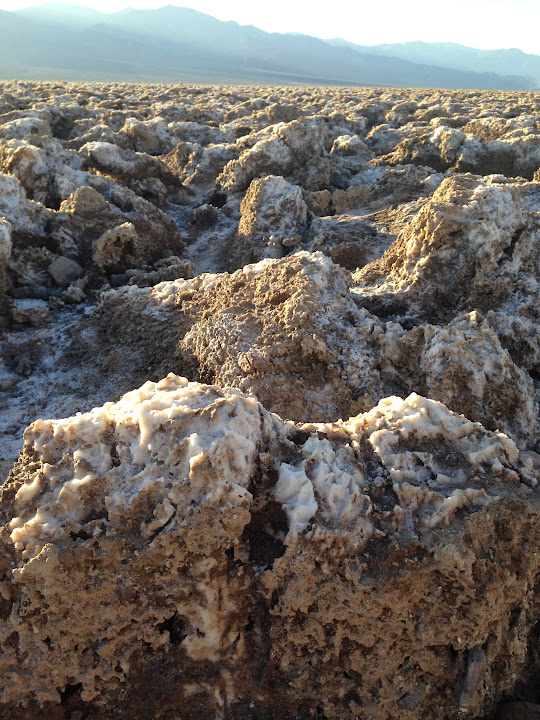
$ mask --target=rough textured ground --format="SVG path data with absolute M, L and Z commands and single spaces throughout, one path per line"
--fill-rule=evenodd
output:
M 492 718 L 497 713 L 534 712 L 540 681 L 539 399 L 540 395 L 540 96 L 533 93 L 23 83 L 0 85 L 0 465 L 4 483 L 0 504 L 0 719 L 235 718 Z

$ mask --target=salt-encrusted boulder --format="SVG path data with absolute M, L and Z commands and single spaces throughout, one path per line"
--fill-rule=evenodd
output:
M 29 113 L 29 117 L 21 117 L 4 123 L 0 125 L 0 138 L 8 140 L 13 139 L 23 139 L 30 135 L 42 135 L 46 136 L 51 135 L 51 128 L 49 123 L 46 119 L 38 117 L 35 113 Z
M 31 144 L 15 140 L 0 144 L 0 170 L 13 175 L 17 178 L 26 192 L 28 198 L 45 204 L 49 197 L 49 179 L 46 162 L 39 148 Z
M 232 110 L 227 113 L 225 118 L 225 122 L 221 123 L 220 130 L 237 138 L 248 135 L 251 131 L 257 131 L 270 125 L 280 123 L 287 123 L 295 120 L 305 114 L 305 108 L 301 108 L 295 103 L 288 103 L 280 101 L 276 101 L 270 105 L 260 108 L 256 108 L 250 114 L 249 109 L 244 103 L 241 110 Z
M 60 141 L 53 137 L 32 135 L 20 140 L 0 141 L 0 169 L 17 177 L 26 191 L 28 198 L 39 202 L 48 207 L 57 207 L 60 201 L 66 198 L 65 190 L 67 185 L 75 183 L 73 190 L 82 185 L 88 184 L 89 179 L 102 183 L 105 179 L 98 180 L 96 175 L 89 175 L 81 170 L 82 160 L 76 153 L 65 149 Z
M 307 206 L 303 198 L 302 191 L 299 187 L 288 182 L 281 177 L 272 175 L 252 181 L 242 201 L 240 208 L 241 215 L 237 235 L 232 250 L 232 264 L 239 267 L 266 257 L 280 257 L 287 247 L 291 247 L 299 243 L 301 233 L 305 230 L 307 218 Z
M 436 326 L 430 324 L 414 325 L 410 318 L 401 318 L 400 323 L 388 322 L 379 337 L 381 374 L 384 382 L 384 392 L 406 394 L 415 390 L 441 402 L 492 430 L 502 430 L 521 446 L 534 445 L 540 436 L 534 383 L 530 376 L 513 362 L 508 351 L 503 348 L 496 333 L 478 312 L 474 311 L 456 318 L 446 325 Z
M 304 190 L 303 195 L 309 211 L 318 216 L 326 216 L 330 214 L 332 209 L 332 193 L 326 189 L 327 190 L 311 191 Z
M 526 212 L 514 187 L 506 184 L 487 183 L 471 176 L 455 176 L 445 180 L 430 199 L 411 220 L 381 259 L 359 271 L 356 275 L 363 298 L 373 297 L 374 305 L 381 299 L 380 309 L 406 305 L 412 311 L 435 318 L 444 318 L 455 314 L 456 310 L 475 307 L 486 311 L 502 304 L 527 281 L 527 276 L 536 275 L 535 261 L 538 243 L 536 223 Z
M 184 248 L 184 244 L 173 220 L 163 212 L 128 189 L 118 186 L 113 188 L 107 193 L 108 199 L 96 190 L 88 186 L 83 186 L 61 204 L 59 211 L 55 216 L 51 234 L 60 253 L 77 261 L 85 268 L 95 267 L 99 270 L 109 271 L 137 267 L 149 262 L 153 262 L 168 255 L 181 253 Z
M 48 226 L 54 214 L 39 203 L 28 200 L 24 189 L 16 176 L 0 173 L 0 216 L 4 216 L 10 223 L 12 227 L 12 240 L 14 245 L 21 247 L 44 244 L 44 240 L 48 234 Z
M 79 151 L 80 155 L 84 158 L 83 169 L 95 169 L 112 177 L 117 180 L 121 180 L 127 183 L 143 178 L 155 177 L 170 185 L 179 185 L 178 181 L 165 164 L 158 159 L 145 153 L 124 150 L 113 144 L 105 142 L 86 143 Z
M 158 117 L 143 121 L 132 117 L 127 119 L 120 133 L 123 133 L 131 140 L 133 149 L 138 153 L 143 153 L 153 155 L 158 155 L 168 151 L 170 149 L 171 141 L 168 134 L 166 126 L 162 118 Z
M 120 223 L 124 218 L 118 208 L 112 205 L 96 190 L 88 186 L 82 186 L 62 203 L 55 217 L 52 234 L 59 252 L 80 262 L 83 266 L 87 266 L 90 260 L 92 245 L 95 240 L 108 229 Z
M 433 321 L 449 320 L 461 311 L 481 310 L 498 334 L 504 347 L 509 350 L 514 361 L 525 368 L 533 368 L 540 363 L 540 335 L 538 331 L 537 312 L 540 289 L 540 227 L 536 213 L 527 211 L 523 200 L 529 189 L 528 184 L 516 185 L 498 181 L 499 177 L 487 178 L 485 182 L 466 175 L 446 179 L 432 197 L 408 223 L 385 254 L 378 260 L 355 273 L 359 301 L 373 312 L 386 317 L 406 312 Z
M 373 156 L 361 138 L 357 135 L 341 135 L 334 140 L 330 154 L 341 156 L 350 156 L 361 155 L 366 159 L 370 159 Z
M 138 238 L 137 231 L 132 223 L 127 222 L 119 225 L 105 232 L 95 241 L 92 256 L 93 262 L 102 270 L 106 271 L 121 270 L 123 265 L 130 267 L 137 264 Z
M 485 118 L 480 126 L 477 121 L 465 123 L 458 129 L 445 120 L 443 124 L 412 126 L 402 126 L 396 129 L 385 126 L 376 129 L 368 136 L 370 147 L 378 153 L 377 164 L 413 164 L 430 166 L 437 171 L 469 172 L 481 175 L 502 174 L 508 177 L 520 176 L 531 179 L 540 161 L 540 132 L 532 125 L 534 120 L 518 129 L 509 125 L 504 130 L 500 124 L 501 118 Z M 491 120 L 495 121 L 493 130 L 490 126 Z
M 335 424 L 297 426 L 267 412 L 252 396 L 171 376 L 128 393 L 122 400 L 64 420 L 39 420 L 26 430 L 24 450 L 0 496 L 0 675 L 0 716 L 13 719 L 108 718 L 188 717 L 203 720 L 269 717 L 385 720 L 468 717 L 486 716 L 517 680 L 532 673 L 527 650 L 540 616 L 536 591 L 540 566 L 540 500 L 532 465 L 506 436 L 491 432 L 431 400 L 415 395 L 385 398 L 369 412 Z
M 167 124 L 167 132 L 170 137 L 169 145 L 171 150 L 178 142 L 186 141 L 199 144 L 206 146 L 230 142 L 234 142 L 235 135 L 228 132 L 223 132 L 221 128 L 217 128 L 214 124 L 207 124 L 206 122 L 184 121 L 174 121 Z
M 372 152 L 358 135 L 343 134 L 335 138 L 328 159 L 332 162 L 333 166 L 331 173 L 332 184 L 338 187 L 343 187 L 347 185 L 350 177 L 356 174 L 363 169 L 368 169 L 372 167 L 369 162 L 374 156 Z
M 208 189 L 213 188 L 218 177 L 226 164 L 238 155 L 238 150 L 234 144 L 211 144 L 207 147 L 191 142 L 181 142 L 169 153 L 161 157 L 161 160 L 178 179 L 185 185 L 189 187 Z
M 295 167 L 295 158 L 290 148 L 277 136 L 270 136 L 259 140 L 255 145 L 243 151 L 239 158 L 229 161 L 217 179 L 223 189 L 235 192 L 247 188 L 253 179 L 259 177 L 267 175 L 289 175 Z
M 356 173 L 348 182 L 344 189 L 340 188 L 336 189 L 332 192 L 332 209 L 337 214 L 344 214 L 356 211 L 363 215 L 368 211 L 389 210 L 389 206 L 395 208 L 397 204 L 409 203 L 420 197 L 428 197 L 438 185 L 432 181 L 437 176 L 432 173 L 431 168 L 407 165 L 392 168 L 381 166 L 374 167 L 370 165 Z M 444 177 L 440 176 L 439 185 Z
M 325 154 L 331 136 L 323 118 L 303 118 L 287 123 L 279 123 L 269 130 L 265 130 L 255 144 L 251 143 L 241 154 L 239 158 L 231 161 L 226 165 L 222 174 L 216 179 L 222 188 L 231 192 L 236 192 L 247 188 L 251 181 L 258 177 L 269 175 L 289 175 L 295 170 L 301 168 L 303 173 L 309 173 L 314 158 L 318 167 L 318 159 Z M 321 188 L 308 188 L 315 190 Z
M 278 176 L 268 176 L 251 183 L 243 199 L 241 206 L 241 215 L 238 232 L 244 236 L 273 235 L 276 239 L 281 240 L 302 231 L 307 219 L 307 207 L 303 199 L 301 189 Z
M 443 325 L 423 323 L 411 316 L 399 316 L 394 322 L 384 321 L 358 305 L 350 288 L 350 274 L 320 253 L 301 252 L 278 260 L 265 260 L 230 274 L 208 275 L 161 284 L 153 288 L 124 288 L 104 294 L 99 307 L 83 324 L 74 341 L 77 366 L 86 365 L 112 383 L 118 394 L 154 374 L 161 375 L 171 370 L 209 382 L 232 386 L 255 394 L 264 407 L 296 421 L 333 420 L 369 410 L 384 396 L 417 392 L 447 403 L 449 407 L 495 430 L 504 430 L 522 447 L 533 448 L 540 439 L 532 379 L 515 364 L 485 320 L 475 311 Z M 95 381 L 81 375 L 84 386 L 95 386 Z
M 254 392 L 267 409 L 297 420 L 343 418 L 373 406 L 383 394 L 377 371 L 376 319 L 363 309 L 358 309 L 348 290 L 350 275 L 319 253 L 312 254 L 304 252 L 279 260 L 265 260 L 232 273 L 204 274 L 193 279 L 162 283 L 154 288 L 121 288 L 104 294 L 98 309 L 85 323 L 76 344 L 78 357 L 92 355 L 94 368 L 103 367 L 102 373 L 115 378 L 119 393 L 148 377 L 148 368 L 161 375 L 171 370 L 218 384 L 235 386 L 245 391 Z
M 467 135 L 459 129 L 442 124 L 433 126 L 423 124 L 402 126 L 396 129 L 384 126 L 372 132 L 369 144 L 377 153 L 376 164 L 385 165 L 405 165 L 409 164 L 427 166 L 438 172 L 443 172 L 451 168 L 464 151 L 468 158 L 478 161 L 477 154 L 483 150 L 483 145 L 471 135 Z

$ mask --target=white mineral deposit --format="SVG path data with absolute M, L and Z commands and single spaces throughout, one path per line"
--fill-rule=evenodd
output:
M 532 718 L 540 673 L 540 422 L 540 97 L 534 92 L 259 86 L 163 85 L 12 81 L 0 84 L 0 720 L 445 720 L 508 717 Z

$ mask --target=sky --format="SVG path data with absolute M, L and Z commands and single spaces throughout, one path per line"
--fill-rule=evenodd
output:
M 445 3 L 432 0 L 385 0 L 381 2 L 350 0 L 334 0 L 330 3 L 316 4 L 311 0 L 274 0 L 270 3 L 260 3 L 249 0 L 150 0 L 63 0 L 67 3 L 83 5 L 107 12 L 114 12 L 128 7 L 141 8 L 158 8 L 168 4 L 190 7 L 225 21 L 234 20 L 242 24 L 250 24 L 270 32 L 299 32 L 321 38 L 340 37 L 359 44 L 369 45 L 420 40 L 428 42 L 455 42 L 483 49 L 518 48 L 526 52 L 540 54 L 540 0 L 454 0 Z M 33 5 L 43 4 L 43 0 L 0 0 L 0 9 L 14 10 Z

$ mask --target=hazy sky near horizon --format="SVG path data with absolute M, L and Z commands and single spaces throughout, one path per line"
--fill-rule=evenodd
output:
M 233 20 L 242 24 L 250 24 L 270 32 L 298 32 L 322 38 L 341 37 L 353 42 L 367 45 L 421 40 L 428 42 L 455 42 L 483 49 L 518 48 L 526 52 L 540 54 L 540 4 L 539 0 L 500 0 L 453 0 L 449 3 L 435 3 L 431 0 L 389 0 L 359 4 L 350 0 L 334 0 L 329 4 L 318 6 L 310 1 L 272 0 L 271 4 L 240 0 L 103 0 L 62 0 L 66 3 L 94 8 L 106 12 L 114 12 L 128 7 L 139 8 L 157 8 L 170 4 L 193 8 L 225 21 Z M 43 4 L 43 0 L 0 0 L 0 9 L 12 10 Z

